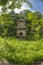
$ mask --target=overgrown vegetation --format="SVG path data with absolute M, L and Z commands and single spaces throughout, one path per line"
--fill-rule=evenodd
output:
M 43 17 L 41 13 L 37 12 L 31 13 L 33 12 L 27 11 L 25 11 L 20 14 L 14 14 L 14 16 L 10 14 L 12 13 L 6 14 L 4 14 L 0 16 L 0 59 L 3 59 L 1 60 L 5 59 L 10 62 L 18 65 L 26 65 L 37 62 L 39 61 L 39 62 L 43 60 Z M 27 27 L 27 39 L 17 39 L 15 35 L 16 35 L 16 25 L 19 18 L 20 20 L 20 17 L 24 19 L 25 21 L 26 19 L 27 25 L 26 23 Z
M 5 59 L 10 62 L 18 65 L 27 65 L 33 63 L 35 63 L 39 61 L 40 63 L 43 59 L 43 39 L 38 40 L 34 41 L 36 40 L 32 40 L 28 41 L 30 40 L 26 40 L 18 39 L 13 37 L 5 38 L 0 37 L 0 57 L 1 59 Z
M 0 0 L 0 4 L 2 7 L 2 15 L 0 15 L 0 60 L 6 59 L 8 61 L 15 64 L 20 65 L 27 65 L 33 63 L 35 63 L 39 61 L 39 62 L 43 61 L 43 16 L 40 12 L 36 11 L 37 12 L 32 12 L 27 10 L 25 11 L 20 12 L 22 13 L 16 14 L 15 15 L 14 8 L 18 8 L 17 7 L 19 8 L 23 3 L 24 2 L 29 2 L 27 3 L 31 6 L 29 7 L 32 7 L 32 3 L 31 3 L 27 0 Z M 22 18 L 26 21 L 27 25 L 26 23 L 27 29 L 27 38 L 25 39 L 19 39 L 21 38 L 17 39 L 16 36 L 16 25 L 18 21 L 21 17 Z M 11 9 L 11 12 L 7 14 L 6 13 L 9 8 Z M 13 2 L 10 4 L 9 6 L 9 2 Z
M 29 37 L 29 35 L 34 35 L 32 36 L 37 38 L 43 34 L 43 17 L 41 13 L 39 12 L 35 12 L 33 13 L 29 11 L 24 11 L 22 12 L 20 13 L 22 14 L 11 14 L 13 13 L 6 14 L 2 14 L 0 17 L 0 35 L 5 37 L 6 36 L 13 36 L 14 35 L 15 37 L 16 33 L 16 26 L 19 19 L 22 18 L 25 20 L 26 20 L 27 25 L 26 23 L 27 29 L 27 37 Z

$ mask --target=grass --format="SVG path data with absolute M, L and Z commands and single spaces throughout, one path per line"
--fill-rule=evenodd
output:
M 5 59 L 6 59 L 10 62 L 15 63 L 19 65 L 26 65 L 30 63 L 33 63 L 39 61 L 43 61 L 43 38 L 39 40 L 27 40 L 19 39 L 12 37 L 6 38 L 2 38 L 0 35 L 0 58 Z

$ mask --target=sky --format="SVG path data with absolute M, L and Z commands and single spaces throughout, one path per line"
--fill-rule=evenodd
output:
M 43 2 L 40 0 L 28 0 L 32 3 L 33 7 L 32 9 L 31 7 L 31 11 L 41 11 L 39 12 L 43 13 Z
M 30 11 L 30 9 L 27 3 L 26 2 L 24 3 L 23 4 L 20 9 L 16 8 L 13 10 L 17 13 L 18 13 L 24 10 L 25 10 L 29 9 Z
M 20 9 L 15 8 L 14 10 L 16 14 L 17 13 L 18 13 L 22 11 L 27 9 L 33 12 L 35 11 L 39 11 L 39 12 L 43 13 L 43 2 L 40 0 L 28 0 L 32 3 L 33 7 L 31 9 L 27 3 L 23 3 L 23 4 Z M 7 13 L 11 11 L 11 9 L 9 9 L 8 11 L 7 9 Z M 0 7 L 0 11 L 1 13 L 1 8 L 3 7 Z M 11 3 L 12 2 L 9 2 L 9 6 Z M 8 6 L 8 5 L 7 4 L 7 6 Z
M 18 14 L 21 10 L 26 10 L 27 9 L 33 12 L 35 11 L 39 11 L 39 12 L 43 13 L 43 2 L 40 0 L 29 0 L 32 4 L 33 7 L 31 9 L 27 3 L 23 3 L 23 7 L 22 5 L 21 9 L 17 9 L 16 7 L 15 11 L 17 12 L 18 10 Z

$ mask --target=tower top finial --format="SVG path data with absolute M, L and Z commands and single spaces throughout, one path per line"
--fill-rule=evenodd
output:
M 21 18 L 20 17 L 19 22 L 25 22 L 25 20 Z

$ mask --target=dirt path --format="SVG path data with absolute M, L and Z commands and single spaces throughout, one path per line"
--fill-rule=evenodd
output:
M 5 61 L 0 60 L 0 65 L 14 65 L 12 64 L 11 64 L 8 62 L 4 60 Z
M 1 61 L 0 59 L 0 65 L 14 65 L 10 63 L 4 60 L 5 61 Z M 43 65 L 43 61 L 41 64 L 37 64 L 38 65 Z M 36 64 L 32 64 L 35 65 L 36 65 Z
M 42 63 L 39 65 L 43 65 L 43 61 Z

